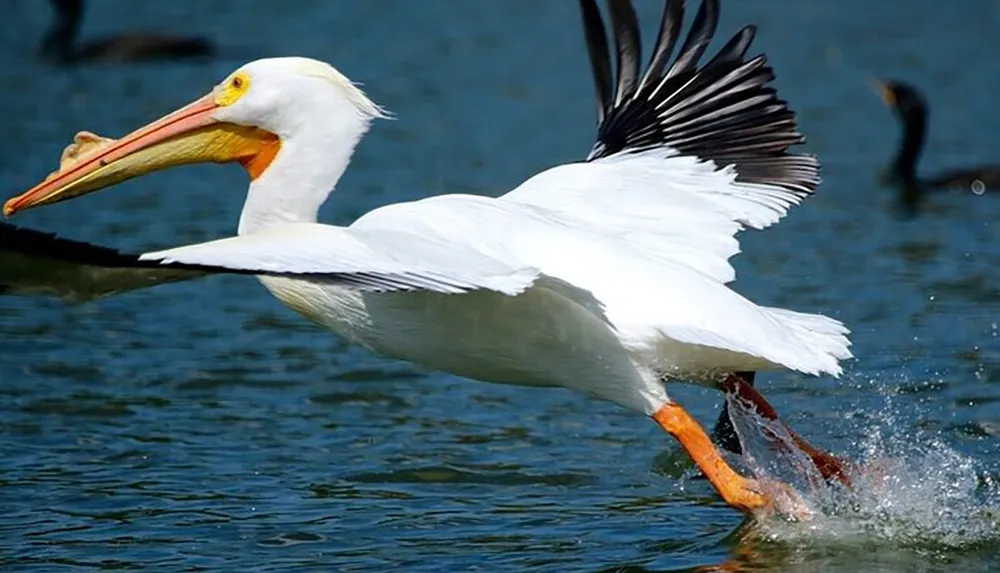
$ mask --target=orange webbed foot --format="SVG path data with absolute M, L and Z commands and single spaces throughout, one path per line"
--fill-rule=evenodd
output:
M 720 454 L 702 427 L 679 405 L 671 402 L 663 406 L 652 415 L 653 419 L 665 430 L 678 440 L 726 503 L 732 507 L 752 516 L 761 516 L 779 514 L 790 519 L 801 520 L 808 518 L 811 512 L 798 492 L 789 485 L 771 480 L 758 480 L 746 478 L 737 473 Z

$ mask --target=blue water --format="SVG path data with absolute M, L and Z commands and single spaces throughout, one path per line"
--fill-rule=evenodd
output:
M 893 193 L 874 184 L 895 145 L 898 127 L 867 85 L 869 75 L 899 76 L 925 88 L 933 110 L 926 170 L 1000 160 L 999 74 L 995 74 L 1000 5 L 992 1 L 724 1 L 721 31 L 759 23 L 758 49 L 770 54 L 782 95 L 791 102 L 825 169 L 821 191 L 771 231 L 744 234 L 737 289 L 759 303 L 830 314 L 850 325 L 856 358 L 840 380 L 779 373 L 760 376 L 760 386 L 792 426 L 816 443 L 884 471 L 846 499 L 810 498 L 822 512 L 810 524 L 747 523 L 720 501 L 673 441 L 643 417 L 571 392 L 486 385 L 435 373 L 370 354 L 304 322 L 273 299 L 251 278 L 225 277 L 168 285 L 79 305 L 46 298 L 0 298 L 0 569 L 47 571 L 94 569 L 279 571 L 403 569 L 413 571 L 995 571 L 1000 553 L 1000 201 L 996 196 L 940 195 L 913 221 L 893 216 Z M 53 169 L 63 147 L 81 128 L 116 137 L 199 96 L 243 61 L 266 55 L 307 55 L 332 62 L 399 118 L 375 126 L 323 214 L 326 221 L 345 223 L 377 205 L 446 192 L 501 193 L 542 168 L 583 157 L 592 143 L 594 101 L 575 2 L 482 0 L 249 1 L 90 2 L 84 37 L 134 28 L 211 35 L 222 47 L 222 57 L 207 63 L 53 68 L 37 64 L 32 51 L 50 16 L 44 1 L 5 2 L 0 40 L 0 190 L 5 197 L 21 192 Z M 159 173 L 91 197 L 25 213 L 16 223 L 129 250 L 166 247 L 233 234 L 246 180 L 237 167 L 206 165 Z M 678 386 L 672 393 L 706 424 L 713 422 L 722 398 L 707 391 Z M 648 35 L 655 32 L 660 2 L 636 0 Z

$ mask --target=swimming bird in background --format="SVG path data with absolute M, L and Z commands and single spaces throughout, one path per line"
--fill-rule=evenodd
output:
M 704 64 L 698 65 L 718 25 L 718 0 L 704 0 L 674 59 L 684 14 L 683 0 L 668 0 L 647 71 L 641 74 L 638 20 L 629 0 L 609 1 L 617 73 L 614 79 L 603 20 L 595 0 L 581 0 L 585 33 L 600 100 L 597 140 L 585 160 L 545 170 L 499 198 L 453 194 L 379 207 L 345 227 L 317 223 L 317 211 L 337 183 L 371 122 L 389 115 L 335 68 L 315 60 L 295 57 L 258 60 L 237 69 L 202 98 L 120 139 L 95 145 L 41 183 L 4 204 L 4 214 L 80 196 L 162 168 L 197 162 L 239 162 L 251 178 L 236 237 L 137 255 L 136 267 L 255 275 L 273 295 L 303 316 L 375 352 L 480 381 L 572 388 L 647 415 L 678 440 L 727 504 L 748 513 L 773 510 L 797 516 L 807 512 L 798 495 L 786 485 L 743 477 L 728 464 L 702 427 L 666 392 L 666 381 L 683 381 L 724 389 L 734 372 L 790 369 L 813 375 L 841 373 L 840 361 L 851 357 L 846 328 L 833 318 L 756 305 L 726 286 L 736 277 L 728 258 L 740 250 L 734 233 L 775 223 L 817 187 L 819 164 L 813 156 L 789 153 L 787 148 L 802 141 L 792 113 L 768 84 L 775 75 L 762 56 L 745 56 L 756 30 L 745 26 Z M 838 477 L 839 465 L 823 474 Z
M 952 169 L 927 178 L 920 177 L 917 172 L 918 162 L 924 147 L 928 128 L 929 111 L 925 96 L 913 85 L 897 80 L 874 80 L 875 86 L 886 106 L 892 109 L 903 126 L 902 138 L 896 155 L 883 177 L 884 182 L 898 187 L 901 192 L 900 199 L 903 207 L 911 211 L 917 209 L 927 191 L 940 190 L 959 190 L 982 194 L 988 190 L 1000 192 L 1000 165 L 984 165 L 967 168 Z
M 211 57 L 216 50 L 211 41 L 202 37 L 189 37 L 147 33 L 130 33 L 106 37 L 82 43 L 77 42 L 83 16 L 84 5 L 82 0 L 49 0 L 55 12 L 52 25 L 46 34 L 39 48 L 41 56 L 55 63 L 65 65 L 83 62 L 118 62 L 148 60 L 163 60 Z M 137 4 L 132 2 L 129 6 L 134 8 Z

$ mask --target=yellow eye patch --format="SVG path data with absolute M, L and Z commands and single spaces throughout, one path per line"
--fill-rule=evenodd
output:
M 215 99 L 216 103 L 221 106 L 227 106 L 231 105 L 240 99 L 248 90 L 250 86 L 250 78 L 245 72 L 237 72 L 230 77 L 221 86 L 218 94 Z

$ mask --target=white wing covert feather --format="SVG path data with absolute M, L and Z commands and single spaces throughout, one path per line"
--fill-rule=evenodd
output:
M 359 233 L 351 229 L 308 223 L 280 225 L 257 233 L 140 255 L 140 260 L 178 267 L 278 276 L 290 276 L 343 285 L 369 292 L 382 292 L 422 290 L 452 294 L 484 289 L 515 296 L 527 288 L 539 277 L 538 269 L 488 257 L 470 249 L 440 249 L 436 237 L 400 230 L 394 235 Z
M 735 234 L 747 227 L 762 229 L 778 221 L 802 197 L 785 189 L 737 182 L 733 168 L 717 170 L 713 163 L 671 153 L 667 150 L 652 150 L 638 153 L 623 153 L 591 162 L 562 165 L 540 173 L 505 195 L 503 199 L 546 209 L 565 221 L 624 241 L 654 257 L 683 263 L 724 283 L 732 281 L 736 274 L 727 259 L 740 252 Z

